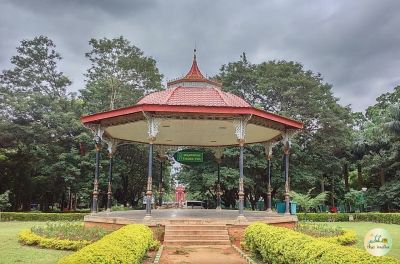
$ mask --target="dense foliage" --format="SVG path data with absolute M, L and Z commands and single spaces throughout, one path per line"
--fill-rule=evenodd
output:
M 147 251 L 154 243 L 152 232 L 147 226 L 136 224 L 125 226 L 118 230 L 106 236 L 100 240 L 86 247 L 71 255 L 62 258 L 58 263 L 61 264 L 85 263 L 92 264 L 104 263 L 139 264 Z
M 400 261 L 396 259 L 388 257 L 375 257 L 360 249 L 340 245 L 326 241 L 322 238 L 316 238 L 285 228 L 273 226 L 261 223 L 255 223 L 246 228 L 245 233 L 245 245 L 256 254 L 260 256 L 265 262 L 270 263 L 282 264 L 287 263 L 327 263 L 325 264 L 334 263 L 400 263 Z

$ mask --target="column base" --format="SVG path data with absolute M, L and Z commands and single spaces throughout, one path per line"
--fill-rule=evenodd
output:
M 111 209 L 109 207 L 107 210 L 106 208 L 106 213 L 111 213 Z
M 285 211 L 284 216 L 291 216 L 290 212 L 286 212 Z
M 152 217 L 151 215 L 146 215 L 143 220 L 145 224 L 146 223 L 151 223 Z
M 273 212 L 271 208 L 267 208 L 266 212 L 268 213 L 272 213 Z
M 223 209 L 219 206 L 215 208 L 217 209 L 215 210 L 221 210 Z
M 245 216 L 243 215 L 239 215 L 237 218 L 237 222 L 239 223 L 243 223 L 248 221 L 247 220 Z

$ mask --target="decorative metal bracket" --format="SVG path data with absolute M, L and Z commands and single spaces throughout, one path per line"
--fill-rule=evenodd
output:
M 147 121 L 148 129 L 148 138 L 151 144 L 152 143 L 156 140 L 156 138 L 159 132 L 159 126 L 161 122 L 161 120 L 145 112 L 143 112 L 144 115 Z
M 239 118 L 235 119 L 234 119 L 233 123 L 235 127 L 235 134 L 237 139 L 239 143 L 243 144 L 245 140 L 246 131 L 246 127 L 248 122 L 251 118 L 251 115 L 250 115 Z
M 97 142 L 101 142 L 99 141 L 103 140 L 104 129 L 99 125 L 98 126 L 93 129 L 92 129 L 94 133 L 94 140 Z
M 273 150 L 273 147 L 279 143 L 275 141 L 268 141 L 264 143 L 265 155 L 268 158 L 266 159 L 271 159 Z
M 115 153 L 119 143 L 119 140 L 113 138 L 109 139 L 108 138 L 104 138 L 104 140 L 107 144 L 107 149 L 110 156 L 111 156 Z
M 286 154 L 290 152 L 289 151 L 291 147 L 291 139 L 294 135 L 298 133 L 298 130 L 288 129 L 282 135 L 282 141 L 284 145 L 284 151 Z

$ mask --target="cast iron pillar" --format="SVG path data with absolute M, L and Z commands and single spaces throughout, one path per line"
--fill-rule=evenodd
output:
M 285 195 L 284 193 L 285 200 L 285 215 L 290 215 L 290 206 L 289 187 L 289 155 L 290 145 L 289 138 L 287 134 L 285 134 L 284 139 L 284 150 L 285 170 Z
M 244 162 L 243 159 L 243 142 L 240 142 L 240 147 L 239 166 L 239 218 L 244 218 L 244 183 L 243 176 L 244 178 L 243 171 Z
M 217 148 L 216 148 L 214 152 L 214 155 L 216 159 L 217 167 L 217 178 L 216 199 L 217 197 L 216 201 L 217 207 L 216 205 L 216 210 L 221 210 L 221 195 L 222 195 L 221 191 L 220 172 L 220 165 L 222 161 L 223 152 L 223 148 L 219 148 L 221 147 Z
M 111 212 L 112 202 L 112 179 L 113 161 L 113 153 L 109 153 L 109 166 L 108 183 L 107 200 L 107 212 Z
M 239 190 L 238 194 L 239 198 L 239 215 L 237 219 L 239 222 L 243 221 L 247 220 L 246 219 L 244 215 L 244 195 L 245 195 L 244 191 L 243 166 L 244 166 L 243 161 L 243 151 L 245 140 L 247 122 L 250 120 L 251 116 L 243 116 L 239 118 L 234 120 L 235 132 L 235 136 L 236 134 L 237 141 L 240 147 L 239 166 Z
M 162 202 L 163 188 L 162 189 L 163 181 L 163 177 L 164 161 L 165 161 L 164 157 L 160 157 L 160 173 L 158 185 L 158 191 L 159 195 L 158 204 L 160 208 L 162 206 Z
M 148 178 L 147 182 L 146 201 L 146 216 L 147 218 L 151 217 L 151 213 L 152 193 L 152 177 L 153 157 L 153 142 L 150 142 L 149 145 L 148 164 Z
M 144 220 L 147 221 L 151 220 L 151 216 L 152 196 L 152 180 L 153 158 L 153 145 L 156 140 L 156 137 L 158 133 L 158 129 L 160 122 L 161 121 L 153 116 L 152 116 L 145 112 L 143 112 L 144 115 L 147 120 L 148 130 L 149 149 L 148 164 L 148 176 L 146 192 L 146 215 Z
M 217 170 L 218 168 L 217 175 L 217 205 L 216 209 L 219 210 L 221 210 L 221 194 L 220 177 L 220 162 L 218 162 L 217 165 Z
M 95 171 L 94 180 L 93 199 L 92 204 L 91 213 L 97 213 L 98 211 L 98 193 L 99 195 L 98 189 L 99 169 L 100 155 L 101 145 L 100 140 L 101 140 L 99 135 L 97 133 L 95 137 L 96 158 Z
M 271 210 L 272 204 L 272 196 L 271 177 L 271 157 L 269 154 L 267 157 L 268 176 L 267 196 L 267 208 L 266 212 L 272 212 L 272 208 Z

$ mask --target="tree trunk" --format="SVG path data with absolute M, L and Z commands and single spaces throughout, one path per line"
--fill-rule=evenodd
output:
M 335 197 L 334 188 L 334 178 L 332 178 L 332 182 L 331 195 L 332 203 L 332 207 L 335 207 L 335 200 L 334 195 Z
M 348 192 L 349 192 L 350 188 L 349 187 L 349 175 L 348 164 L 349 163 L 345 162 L 343 168 L 343 175 L 345 187 L 345 191 Z
M 321 185 L 321 192 L 325 192 L 325 184 L 324 179 L 321 179 L 320 183 Z
M 358 184 L 361 190 L 362 187 L 364 187 L 363 184 L 364 186 L 362 171 L 362 167 L 360 162 L 358 162 L 357 165 L 357 174 Z
M 385 172 L 383 168 L 380 168 L 379 173 L 380 179 L 380 183 L 382 187 L 385 183 Z

